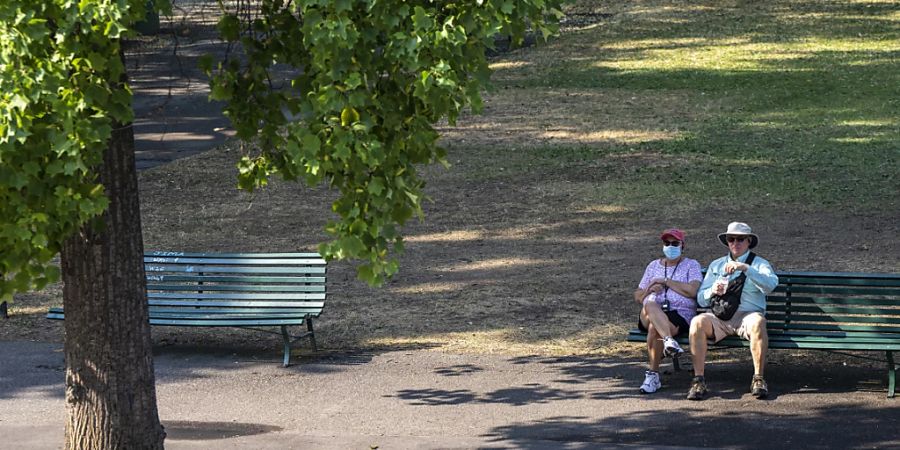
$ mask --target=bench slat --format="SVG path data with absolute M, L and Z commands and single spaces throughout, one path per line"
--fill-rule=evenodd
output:
M 311 307 L 273 308 L 244 307 L 232 308 L 226 308 L 204 307 L 203 308 L 193 307 L 163 306 L 150 306 L 150 314 L 189 314 L 193 311 L 198 313 L 219 314 L 225 315 L 230 314 L 266 314 L 275 315 L 294 314 L 297 312 L 317 312 L 323 308 Z
M 326 293 L 213 293 L 181 292 L 148 292 L 148 298 L 153 299 L 213 299 L 254 300 L 263 299 L 266 300 L 324 300 Z
M 144 266 L 148 275 L 158 272 L 206 273 L 230 273 L 253 274 L 321 274 L 325 273 L 325 267 L 304 267 L 300 266 L 296 267 L 242 267 L 220 266 L 198 266 L 154 265 L 149 264 Z
M 326 277 L 296 277 L 274 276 L 254 276 L 242 275 L 232 276 L 210 275 L 184 275 L 153 273 L 147 273 L 147 278 L 148 282 L 201 282 L 234 283 L 248 284 L 255 283 L 325 283 Z
M 252 313 L 242 313 L 231 310 L 224 312 L 221 310 L 208 310 L 214 312 L 205 314 L 202 312 L 191 312 L 187 313 L 183 310 L 179 309 L 168 312 L 155 311 L 151 308 L 150 314 L 151 324 L 156 320 L 165 320 L 169 321 L 180 320 L 194 321 L 219 319 L 232 321 L 237 320 L 260 322 L 268 320 L 292 320 L 302 324 L 303 319 L 310 316 L 316 316 L 321 313 L 322 308 L 293 308 L 285 312 L 274 313 L 270 312 L 256 314 Z M 48 318 L 64 320 L 64 312 L 62 308 L 52 308 L 48 314 Z M 208 311 L 204 309 L 199 311 Z
M 161 299 L 150 299 L 148 301 L 151 306 L 183 306 L 206 307 L 282 307 L 286 308 L 297 307 L 324 307 L 324 301 L 280 301 L 268 301 L 252 300 L 246 301 L 230 300 L 202 300 L 196 301 Z
M 149 251 L 144 253 L 144 257 L 204 257 L 227 258 L 317 258 L 321 258 L 320 253 L 306 253 L 286 252 L 264 253 L 231 253 L 181 252 L 159 251 Z
M 841 323 L 858 323 L 862 324 L 869 323 L 900 324 L 900 318 L 880 316 L 856 316 L 834 315 L 821 315 L 807 316 L 790 314 L 789 326 L 793 326 L 800 322 L 818 322 Z M 772 319 L 783 322 L 789 317 L 783 314 L 766 315 Z
M 790 310 L 792 314 L 800 313 L 809 314 L 826 314 L 830 315 L 837 314 L 864 314 L 874 316 L 900 316 L 900 309 L 876 308 L 852 307 L 822 305 L 791 305 Z M 787 310 L 787 305 L 779 304 L 777 305 L 767 305 L 767 311 L 776 311 L 783 312 Z
M 182 319 L 150 319 L 150 325 L 187 326 L 224 327 L 244 327 L 267 326 L 296 325 L 304 325 L 305 319 L 263 319 L 243 320 L 221 319 L 202 320 Z
M 888 288 L 859 287 L 829 286 L 791 286 L 787 288 L 780 284 L 775 291 L 777 293 L 785 293 L 789 291 L 793 294 L 799 293 L 802 294 L 822 294 L 845 295 L 861 295 L 884 296 L 900 296 L 900 289 Z
M 773 332 L 769 337 L 770 348 L 801 348 L 789 346 L 790 343 L 802 343 L 804 348 L 812 349 L 818 346 L 828 345 L 827 349 L 839 349 L 843 346 L 857 346 L 853 349 L 863 349 L 858 346 L 865 346 L 878 345 L 878 350 L 900 350 L 900 341 L 891 338 L 867 336 L 836 337 L 808 336 L 800 334 L 792 335 L 782 335 Z M 750 342 L 731 335 L 715 345 L 739 346 L 748 347 Z M 636 330 L 632 330 L 627 339 L 632 342 L 646 342 L 646 335 Z M 680 343 L 689 344 L 689 339 L 684 336 L 678 339 Z
M 178 257 L 145 257 L 144 262 L 148 264 L 181 264 L 204 265 L 277 265 L 281 266 L 310 265 L 323 266 L 327 263 L 319 257 L 313 258 L 295 258 L 291 259 L 279 258 L 200 258 Z
M 819 284 L 835 282 L 840 282 L 858 284 L 871 284 L 883 281 L 895 282 L 900 287 L 900 274 L 878 273 L 827 272 L 809 272 L 779 271 L 777 274 L 783 283 L 804 281 Z
M 841 331 L 864 331 L 884 333 L 896 333 L 900 332 L 900 327 L 893 327 L 885 325 L 881 326 L 877 325 L 859 325 L 837 324 L 814 323 L 800 322 L 792 322 L 788 324 L 789 328 L 785 328 L 782 322 L 770 321 L 767 329 L 787 329 L 810 330 Z
M 259 285 L 212 284 L 199 285 L 195 284 L 161 285 L 152 284 L 147 286 L 148 290 L 169 291 L 190 291 L 194 292 L 203 291 L 219 291 L 264 292 L 325 292 L 325 285 L 305 285 L 283 286 Z
M 150 319 L 177 319 L 198 320 L 225 319 L 229 320 L 288 319 L 302 319 L 312 314 L 308 311 L 293 310 L 289 313 L 275 314 L 274 313 L 260 314 L 246 314 L 230 312 L 226 313 L 210 313 L 206 314 L 200 313 L 184 314 L 183 312 L 171 313 L 150 312 Z
M 791 304 L 829 304 L 852 305 L 885 306 L 898 306 L 898 300 L 885 298 L 879 299 L 864 297 L 815 297 L 793 296 L 789 299 Z M 767 298 L 767 305 L 783 305 L 789 302 L 787 297 L 771 296 Z

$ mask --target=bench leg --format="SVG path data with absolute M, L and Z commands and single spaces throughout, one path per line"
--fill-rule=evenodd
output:
M 311 344 L 314 352 L 317 352 L 317 345 L 314 333 L 313 326 L 312 318 L 306 318 L 308 333 L 310 337 Z
M 291 347 L 290 348 L 291 341 L 291 337 L 287 329 L 287 325 L 281 325 L 281 331 L 283 339 L 284 352 L 283 363 L 283 367 L 288 367 L 290 363 Z
M 0 318 L 4 319 L 8 319 L 8 303 L 4 301 L 5 302 L 0 302 Z
M 680 359 L 679 361 L 680 356 L 679 354 L 675 354 L 674 356 L 673 354 L 673 371 L 676 372 L 683 370 L 681 368 Z
M 893 355 L 893 351 L 886 351 L 887 360 L 888 366 L 888 398 L 892 398 L 895 396 L 896 380 L 896 369 L 897 367 L 894 362 Z

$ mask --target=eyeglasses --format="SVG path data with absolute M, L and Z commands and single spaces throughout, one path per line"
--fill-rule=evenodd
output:
M 729 243 L 736 242 L 741 243 L 748 239 L 747 237 L 743 236 L 727 236 L 725 240 Z
M 662 241 L 664 242 L 664 246 L 680 246 L 682 242 L 678 241 Z

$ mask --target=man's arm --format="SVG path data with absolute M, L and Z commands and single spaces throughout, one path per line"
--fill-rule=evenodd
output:
M 778 284 L 779 280 L 774 270 L 767 260 L 761 259 L 757 259 L 746 271 L 747 278 L 765 294 L 768 294 L 772 292 Z
M 713 287 L 716 277 L 714 267 L 716 267 L 716 262 L 714 261 L 708 268 L 705 276 L 698 290 L 697 299 L 698 305 L 702 307 L 708 307 L 710 298 L 712 297 Z
M 753 265 L 730 260 L 725 267 L 725 272 L 728 273 L 735 271 L 743 271 L 746 275 L 748 280 L 757 287 L 765 294 L 769 294 L 774 290 L 778 283 L 778 278 L 770 264 L 764 258 L 758 257 L 754 259 Z

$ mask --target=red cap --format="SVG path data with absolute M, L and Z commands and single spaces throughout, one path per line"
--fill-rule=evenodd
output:
M 684 238 L 685 234 L 682 230 L 674 228 L 668 229 L 663 232 L 661 236 L 661 240 L 666 240 L 667 236 L 668 237 L 672 238 L 681 242 L 684 242 Z

